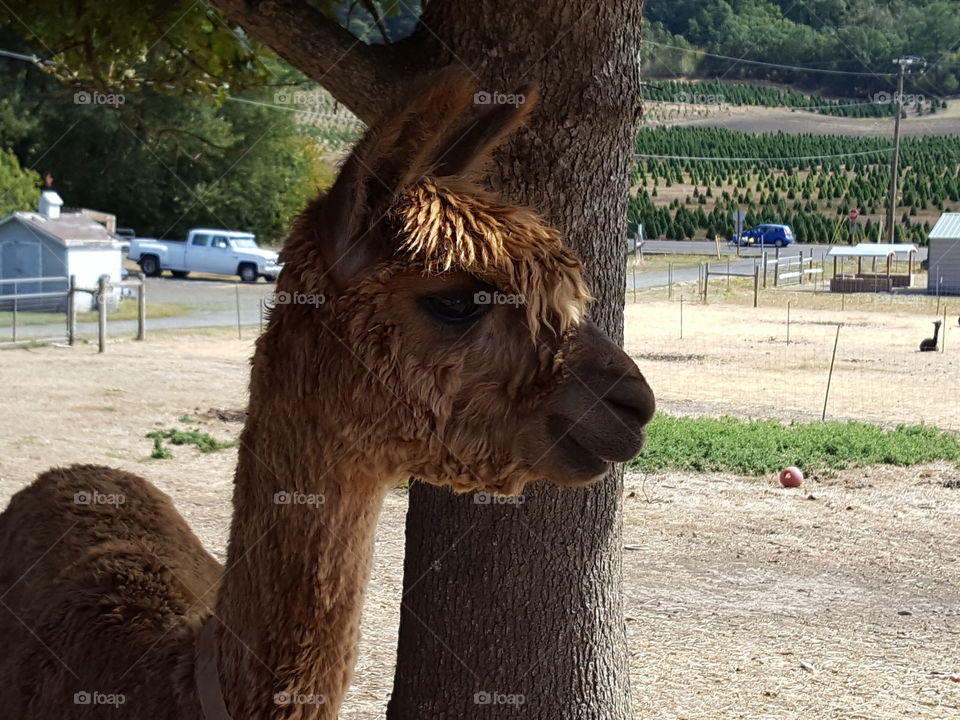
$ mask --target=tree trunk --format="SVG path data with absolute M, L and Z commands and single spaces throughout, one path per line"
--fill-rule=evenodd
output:
M 522 717 L 543 720 L 624 720 L 630 717 L 628 672 L 622 604 L 621 517 L 622 471 L 617 470 L 596 488 L 568 491 L 550 486 L 529 488 L 521 504 L 474 504 L 474 496 L 458 496 L 417 483 L 411 487 L 397 669 L 388 714 L 389 720 L 505 719 Z M 623 339 L 624 251 L 628 181 L 640 104 L 639 47 L 643 0 L 570 3 L 566 0 L 431 0 L 415 35 L 388 48 L 360 46 L 302 0 L 212 0 L 223 12 L 321 84 L 369 123 L 424 70 L 459 62 L 474 72 L 486 92 L 511 93 L 525 81 L 538 83 L 542 101 L 528 124 L 497 156 L 490 183 L 509 200 L 533 206 L 558 228 L 584 261 L 595 297 L 592 316 L 614 339 Z
M 621 517 L 622 471 L 592 489 L 529 488 L 521 504 L 475 504 L 473 495 L 459 496 L 419 483 L 412 484 L 407 520 L 403 602 L 395 684 L 388 711 L 388 720 L 418 720 L 510 718 L 622 720 L 630 717 L 628 668 L 622 604 Z M 639 91 L 638 51 L 642 2 L 572 4 L 562 0 L 518 4 L 492 0 L 429 3 L 423 25 L 440 37 L 452 57 L 474 70 L 487 91 L 509 93 L 523 80 L 539 83 L 542 99 L 529 125 L 498 156 L 492 182 L 508 199 L 532 205 L 560 230 L 585 262 L 594 295 L 593 317 L 614 339 L 622 339 L 625 269 L 623 261 L 629 169 L 633 158 Z

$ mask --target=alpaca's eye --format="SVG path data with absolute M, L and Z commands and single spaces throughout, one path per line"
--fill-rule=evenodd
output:
M 481 303 L 477 296 L 484 294 L 464 291 L 448 294 L 423 296 L 422 302 L 427 311 L 437 320 L 447 323 L 456 323 L 469 322 L 477 319 L 489 309 L 489 303 Z

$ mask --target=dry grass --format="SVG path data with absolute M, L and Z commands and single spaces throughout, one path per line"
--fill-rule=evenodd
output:
M 894 118 L 848 118 L 825 115 L 808 111 L 756 106 L 684 106 L 680 110 L 687 109 L 687 117 L 672 122 L 653 122 L 652 125 L 666 125 L 716 127 L 751 133 L 768 133 L 842 135 L 851 136 L 891 136 L 893 128 Z M 960 103 L 953 101 L 946 110 L 938 110 L 937 114 L 918 117 L 911 117 L 902 123 L 902 134 L 906 137 L 957 134 L 960 130 Z M 657 115 L 652 108 L 647 108 L 647 115 L 652 118 Z M 694 117 L 697 111 L 701 112 L 701 117 Z
M 934 671 L 957 672 L 960 570 L 955 547 L 960 525 L 960 492 L 942 486 L 960 475 L 951 465 L 906 469 L 879 468 L 820 477 L 799 492 L 778 490 L 771 480 L 670 472 L 628 476 L 625 504 L 625 596 L 634 706 L 637 718 L 806 718 L 943 719 L 960 713 L 960 685 L 930 675 Z M 43 468 L 66 462 L 101 462 L 140 473 L 169 494 L 209 549 L 223 560 L 236 449 L 207 454 L 177 446 L 172 460 L 143 462 L 151 447 L 144 433 L 175 424 L 184 413 L 217 438 L 235 440 L 240 427 L 236 413 L 224 421 L 208 409 L 244 407 L 251 340 L 236 341 L 230 329 L 192 333 L 153 333 L 149 343 L 117 342 L 101 357 L 89 346 L 0 350 L 4 381 L 0 390 L 0 507 Z M 801 414 L 810 411 L 801 384 L 809 372 L 819 386 L 825 375 L 821 347 L 832 331 L 823 312 L 801 314 L 789 352 L 776 336 L 781 330 L 774 317 L 746 315 L 738 308 L 696 308 L 688 319 L 690 336 L 682 342 L 673 338 L 676 305 L 661 303 L 628 309 L 628 343 L 667 409 L 696 413 Z M 950 392 L 957 387 L 957 364 L 947 356 L 915 355 L 912 336 L 890 344 L 876 314 L 853 316 L 836 393 L 837 408 L 882 415 L 871 403 L 903 391 L 915 396 L 918 377 L 924 378 L 922 398 L 899 409 L 900 416 L 960 427 Z M 341 716 L 345 720 L 382 718 L 392 680 L 402 570 L 404 491 L 389 493 L 378 536 L 356 678 Z M 915 333 L 913 317 L 895 317 L 899 332 Z M 773 367 L 787 361 L 814 364 L 815 370 Z
M 635 269 L 637 273 L 666 272 L 672 264 L 674 269 L 697 267 L 700 263 L 710 259 L 716 260 L 716 256 L 709 256 L 689 254 L 660 254 L 644 253 L 642 257 L 638 254 L 630 254 L 627 258 L 627 272 L 631 273 Z M 721 250 L 725 249 L 725 244 L 721 243 Z
M 821 416 L 837 325 L 842 324 L 827 416 L 833 419 L 858 419 L 887 426 L 925 423 L 946 429 L 960 430 L 960 416 L 954 393 L 960 385 L 960 332 L 955 317 L 940 335 L 944 353 L 918 353 L 919 342 L 932 334 L 932 319 L 910 314 L 792 308 L 789 346 L 786 341 L 786 313 L 782 308 L 703 305 L 686 302 L 683 310 L 684 339 L 680 339 L 680 303 L 662 302 L 630 304 L 626 310 L 626 345 L 655 390 L 661 409 L 678 414 L 731 415 L 810 420 Z M 647 354 L 671 352 L 698 358 L 684 361 L 652 358 Z

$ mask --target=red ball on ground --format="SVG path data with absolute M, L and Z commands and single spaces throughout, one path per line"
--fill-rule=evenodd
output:
M 804 477 L 802 471 L 798 468 L 794 466 L 785 468 L 781 471 L 779 477 L 781 485 L 785 487 L 798 487 L 802 484 Z

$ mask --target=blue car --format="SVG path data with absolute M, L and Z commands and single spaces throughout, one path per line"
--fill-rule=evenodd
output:
M 784 247 L 794 242 L 794 236 L 791 228 L 787 225 L 773 224 L 763 224 L 745 230 L 741 233 L 740 246 L 754 246 L 773 245 L 777 247 Z M 730 240 L 730 244 L 737 244 L 737 238 L 735 234 Z

